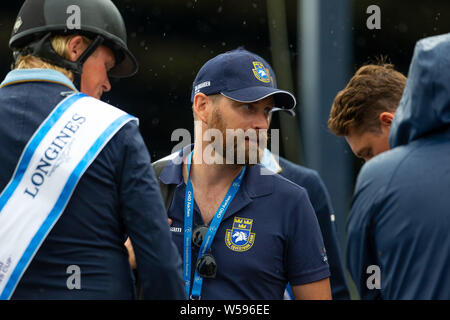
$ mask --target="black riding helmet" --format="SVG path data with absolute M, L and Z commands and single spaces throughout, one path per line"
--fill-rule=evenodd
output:
M 113 51 L 116 61 L 114 68 L 108 73 L 110 77 L 120 78 L 132 76 L 138 71 L 137 61 L 127 47 L 127 38 L 125 25 L 122 17 L 116 6 L 109 0 L 26 0 L 22 6 L 13 28 L 9 45 L 14 52 L 14 56 L 29 54 L 36 56 L 53 64 L 81 74 L 83 63 L 95 50 L 101 43 Z M 51 45 L 51 37 L 55 35 L 69 35 L 71 34 L 83 35 L 93 40 L 91 44 L 77 61 L 73 62 L 63 58 L 54 51 Z M 80 19 L 79 29 L 71 29 L 70 20 L 73 11 L 67 8 L 75 6 L 79 7 Z

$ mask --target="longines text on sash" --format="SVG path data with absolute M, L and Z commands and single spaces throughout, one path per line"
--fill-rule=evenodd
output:
M 86 118 L 75 113 L 72 117 L 66 124 L 44 153 L 44 156 L 40 160 L 30 179 L 32 186 L 25 189 L 24 193 L 30 195 L 33 199 L 37 195 L 39 191 L 39 187 L 45 182 L 45 178 L 48 174 L 52 165 L 58 157 L 60 153 L 63 149 L 66 144 L 72 139 L 74 134 L 78 131 L 79 127 L 86 121 Z

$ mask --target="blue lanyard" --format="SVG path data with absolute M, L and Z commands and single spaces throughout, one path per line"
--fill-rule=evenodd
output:
M 200 299 L 201 293 L 203 278 L 199 276 L 197 270 L 195 271 L 192 289 L 192 295 L 189 295 L 191 283 L 191 250 L 194 196 L 193 188 L 190 179 L 190 170 L 193 154 L 193 150 L 189 155 L 187 163 L 188 175 L 185 197 L 185 204 L 184 209 L 185 213 L 184 220 L 184 231 L 183 275 L 185 286 L 186 298 L 191 297 L 195 299 Z M 244 167 L 239 174 L 234 180 L 211 222 L 203 241 L 197 259 L 209 252 L 213 240 L 216 232 L 229 205 L 240 188 L 246 168 Z

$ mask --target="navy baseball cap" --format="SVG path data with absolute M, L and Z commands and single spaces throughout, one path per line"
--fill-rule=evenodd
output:
M 196 94 L 201 92 L 206 95 L 221 94 L 235 101 L 249 103 L 256 102 L 266 97 L 273 96 L 275 103 L 275 107 L 287 111 L 294 115 L 294 110 L 296 103 L 295 97 L 289 92 L 277 88 L 276 83 L 275 75 L 269 64 L 261 57 L 242 48 L 240 48 L 221 54 L 211 59 L 204 64 L 198 73 L 194 81 L 191 97 L 192 103 Z

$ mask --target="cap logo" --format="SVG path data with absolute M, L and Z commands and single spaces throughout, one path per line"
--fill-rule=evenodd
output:
M 23 23 L 23 22 L 20 16 L 19 16 L 16 21 L 13 28 L 14 33 L 18 33 L 17 32 Z
M 269 73 L 269 69 L 264 67 L 264 65 L 260 62 L 254 61 L 253 63 L 254 69 L 252 69 L 253 72 L 256 78 L 260 81 L 265 82 L 263 83 L 268 83 L 271 81 Z

